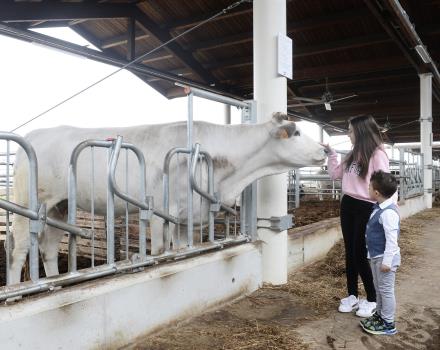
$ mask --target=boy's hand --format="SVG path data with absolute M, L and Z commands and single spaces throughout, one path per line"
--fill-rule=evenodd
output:
M 390 267 L 382 264 L 380 268 L 381 272 L 388 272 L 392 269 Z

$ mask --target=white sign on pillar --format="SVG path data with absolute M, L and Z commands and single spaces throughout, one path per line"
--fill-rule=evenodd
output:
M 282 76 L 291 79 L 293 78 L 292 51 L 292 39 L 283 34 L 279 33 L 277 39 L 277 73 Z

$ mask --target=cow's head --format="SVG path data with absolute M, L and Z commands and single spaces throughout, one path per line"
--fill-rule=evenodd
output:
M 275 154 L 280 157 L 281 161 L 292 167 L 296 167 L 318 165 L 322 165 L 326 157 L 323 147 L 318 143 L 302 132 L 297 126 L 295 122 L 287 121 L 287 116 L 280 112 L 275 112 L 272 117 L 270 134 L 272 139 L 272 143 L 275 148 Z

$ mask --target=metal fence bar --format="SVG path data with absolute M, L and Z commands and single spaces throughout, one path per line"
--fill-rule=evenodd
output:
M 95 157 L 94 146 L 90 146 L 91 152 L 91 230 L 92 234 L 91 249 L 91 266 L 94 267 L 95 265 L 95 261 L 94 263 L 95 257 L 95 209 L 94 205 L 95 189 Z
M 114 214 L 115 206 L 115 201 L 114 197 L 115 193 L 114 189 L 111 183 L 111 179 L 109 175 L 111 172 L 111 164 L 112 156 L 114 153 L 115 145 L 113 140 L 111 147 L 107 150 L 108 154 L 107 175 L 108 173 L 107 184 L 107 196 L 106 219 L 106 227 L 107 237 L 106 241 L 107 255 L 107 264 L 111 265 L 114 264 L 114 260 L 115 258 L 114 254 L 115 246 L 114 235 L 115 213 Z
M 29 163 L 28 196 L 29 209 L 25 209 L 28 212 L 36 215 L 30 220 L 30 249 L 29 253 L 30 273 L 31 280 L 35 282 L 39 279 L 38 256 L 38 233 L 40 229 L 38 214 L 39 210 L 37 187 L 38 171 L 38 165 L 35 152 L 32 146 L 22 137 L 12 133 L 0 132 L 0 139 L 4 139 L 10 141 L 14 141 L 23 148 L 28 158 Z M 14 211 L 14 205 L 12 207 L 6 210 Z M 10 203 L 9 200 L 6 202 Z
M 32 281 L 35 282 L 39 280 L 38 243 L 38 235 L 43 229 L 45 223 L 51 226 L 67 231 L 73 235 L 89 236 L 89 233 L 76 227 L 54 219 L 46 217 L 45 205 L 39 205 L 38 200 L 37 186 L 38 172 L 38 164 L 35 152 L 32 146 L 22 137 L 12 133 L 4 132 L 0 132 L 0 139 L 10 140 L 15 142 L 22 147 L 27 155 L 29 163 L 28 198 L 29 208 L 18 205 L 7 200 L 0 199 L 0 208 L 7 210 L 26 217 L 30 219 L 30 247 L 29 254 L 30 276 Z
M 11 239 L 10 224 L 9 226 L 10 220 L 9 212 L 10 211 L 6 210 L 6 240 L 5 238 L 6 248 L 5 250 L 6 254 L 6 283 L 10 285 L 10 276 L 11 254 Z M 6 156 L 6 200 L 10 202 L 10 142 L 8 139 L 6 142 L 6 149 L 7 147 Z
M 191 185 L 191 176 L 189 170 L 191 168 L 191 164 L 193 152 L 193 101 L 194 93 L 190 92 L 188 96 L 188 107 L 187 130 L 187 148 L 190 152 L 190 153 L 187 159 L 187 170 L 188 168 L 187 181 L 188 186 L 187 189 L 187 246 L 192 249 L 193 245 L 193 193 Z

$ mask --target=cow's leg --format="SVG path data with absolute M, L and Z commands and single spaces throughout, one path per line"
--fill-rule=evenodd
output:
M 9 284 L 15 284 L 20 282 L 21 274 L 22 269 L 26 259 L 29 249 L 30 242 L 29 231 L 29 220 L 26 218 L 15 213 L 14 217 L 13 226 L 12 251 L 11 258 L 10 273 Z
M 163 240 L 163 220 L 157 216 L 153 216 L 151 219 L 150 223 L 151 245 L 151 255 L 158 255 L 162 253 L 163 253 L 164 249 Z
M 46 225 L 44 232 L 41 236 L 39 240 L 39 246 L 40 252 L 44 266 L 45 272 L 47 277 L 53 276 L 59 274 L 58 265 L 58 252 L 59 244 L 62 239 L 65 232 L 59 229 Z M 48 216 L 55 219 L 62 221 L 66 221 L 66 216 L 62 213 L 60 213 L 57 209 L 53 209 L 48 212 Z

